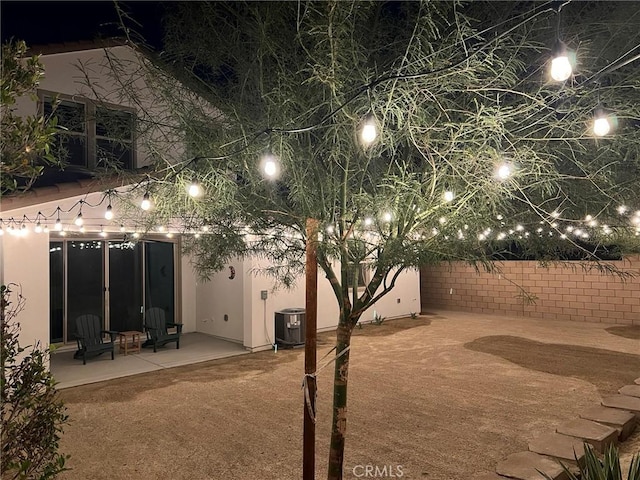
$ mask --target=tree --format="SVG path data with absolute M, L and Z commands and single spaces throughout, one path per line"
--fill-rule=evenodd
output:
M 48 368 L 48 352 L 36 346 L 30 349 L 19 345 L 19 336 L 20 326 L 15 320 L 25 306 L 25 299 L 14 285 L 7 286 L 3 285 L 0 289 L 1 364 L 0 385 L 1 399 L 0 414 L 1 422 L 2 478 L 27 480 L 32 479 L 44 480 L 54 478 L 65 469 L 66 457 L 58 452 L 58 446 L 63 426 L 67 419 L 64 406 L 57 393 L 54 380 Z
M 268 273 L 288 285 L 302 272 L 306 218 L 318 219 L 322 228 L 317 261 L 331 285 L 340 310 L 336 339 L 332 428 L 328 478 L 341 479 L 346 435 L 349 353 L 352 330 L 365 311 L 392 290 L 401 272 L 435 262 L 466 261 L 490 269 L 498 268 L 490 261 L 511 254 L 545 260 L 575 258 L 590 261 L 585 268 L 612 269 L 599 256 L 640 248 L 633 223 L 640 220 L 629 207 L 640 205 L 638 72 L 632 54 L 639 42 L 638 15 L 629 15 L 630 4 L 606 4 L 612 13 L 573 4 L 562 7 L 564 40 L 577 51 L 578 69 L 568 82 L 551 82 L 546 74 L 558 16 L 553 4 L 512 3 L 503 11 L 490 2 L 327 2 L 185 3 L 173 6 L 165 21 L 165 50 L 142 61 L 144 78 L 154 97 L 156 139 L 179 132 L 185 143 L 184 158 L 177 163 L 156 146 L 156 168 L 132 195 L 148 194 L 155 208 L 137 219 L 145 229 L 171 224 L 187 232 L 209 234 L 188 236 L 184 243 L 203 278 L 221 267 L 232 256 L 257 256 L 269 259 Z M 613 136 L 596 140 L 589 129 L 599 103 L 616 113 L 618 124 Z M 196 180 L 207 194 L 191 199 L 186 187 Z M 358 277 L 363 268 L 369 271 L 365 289 L 358 289 Z M 602 19 L 616 17 L 615 27 Z M 148 126 L 153 116 L 142 112 Z
M 22 41 L 6 43 L 2 45 L 2 68 L 0 88 L 1 100 L 1 125 L 0 149 L 2 161 L 0 163 L 0 190 L 2 194 L 18 190 L 27 190 L 48 165 L 56 165 L 60 163 L 53 154 L 51 146 L 56 132 L 56 117 L 48 118 L 43 115 L 15 115 L 16 100 L 22 96 L 29 95 L 35 100 L 35 90 L 44 75 L 44 68 L 37 55 L 27 57 L 27 45 Z

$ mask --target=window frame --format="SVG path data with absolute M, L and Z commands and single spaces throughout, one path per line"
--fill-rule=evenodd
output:
M 56 98 L 62 101 L 67 101 L 84 105 L 84 133 L 69 131 L 71 132 L 60 132 L 64 135 L 67 135 L 85 138 L 85 155 L 86 161 L 84 168 L 91 170 L 98 168 L 98 140 L 115 141 L 130 144 L 131 158 L 131 166 L 127 170 L 135 170 L 137 167 L 137 146 L 136 123 L 136 110 L 131 107 L 100 101 L 77 95 L 71 95 L 43 89 L 37 89 L 38 105 L 38 115 L 44 115 L 45 98 Z M 132 118 L 131 133 L 131 140 L 126 140 L 97 134 L 96 113 L 98 108 L 102 108 L 131 114 Z

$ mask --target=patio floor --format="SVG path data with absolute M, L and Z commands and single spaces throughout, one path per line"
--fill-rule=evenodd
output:
M 51 354 L 51 369 L 58 383 L 57 388 L 61 389 L 123 377 L 174 367 L 250 353 L 242 345 L 220 339 L 201 333 L 188 333 L 181 336 L 179 350 L 175 348 L 175 342 L 159 349 L 155 354 L 151 348 L 143 348 L 141 352 L 127 355 L 119 354 L 117 344 L 115 360 L 112 361 L 109 353 L 87 359 L 87 364 L 83 365 L 81 360 L 73 359 L 76 348 L 70 349 L 58 350 Z

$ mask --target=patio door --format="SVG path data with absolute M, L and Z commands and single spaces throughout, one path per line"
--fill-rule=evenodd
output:
M 150 240 L 134 242 L 115 240 L 75 240 L 50 241 L 50 343 L 75 343 L 75 319 L 82 314 L 94 314 L 103 319 L 103 328 L 116 331 L 137 330 L 142 331 L 144 311 L 152 306 L 164 309 L 167 321 L 175 321 L 175 243 Z

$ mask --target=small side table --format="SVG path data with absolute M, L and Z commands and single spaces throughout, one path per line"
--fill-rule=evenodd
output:
M 139 353 L 141 350 L 141 338 L 142 332 L 138 331 L 124 331 L 118 333 L 119 337 L 119 347 L 120 353 L 124 353 L 125 357 L 129 353 Z

